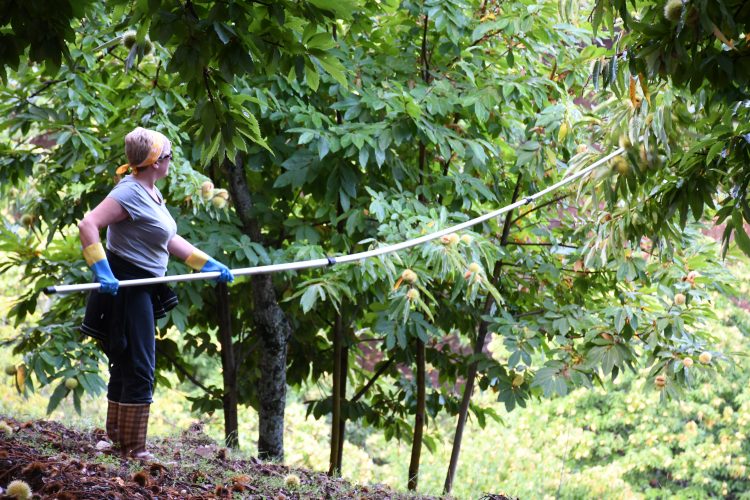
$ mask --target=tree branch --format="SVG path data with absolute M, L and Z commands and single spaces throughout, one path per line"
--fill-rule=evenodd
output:
M 236 358 L 237 358 L 236 365 L 238 368 L 242 364 L 247 357 L 259 346 L 260 342 L 261 341 L 257 340 L 244 349 L 237 349 Z M 243 344 L 240 344 L 239 348 L 243 347 Z
M 210 88 L 210 86 L 208 78 L 208 69 L 209 68 L 205 67 L 203 69 L 203 73 L 204 85 L 206 89 L 209 98 L 213 105 L 214 101 L 214 98 Z
M 390 358 L 381 366 L 362 389 L 356 393 L 348 403 L 351 404 L 356 403 L 369 389 L 375 382 L 390 366 L 393 363 L 394 359 Z
M 547 311 L 544 309 L 540 309 L 538 310 L 529 311 L 522 313 L 520 313 L 512 316 L 516 319 L 524 317 L 542 314 Z
M 430 16 L 426 15 L 424 16 L 423 31 L 421 48 L 422 72 L 422 78 L 424 83 L 429 83 L 429 68 L 428 64 L 426 42 L 429 17 Z
M 567 193 L 554 198 L 544 203 L 535 206 L 531 208 L 526 211 L 521 213 L 510 222 L 513 224 L 527 215 L 535 211 L 543 208 L 547 206 L 555 203 L 572 195 L 574 193 Z
M 475 379 L 478 369 L 478 362 L 475 361 L 468 366 L 466 380 L 458 414 L 458 420 L 443 492 L 447 494 L 451 491 L 455 475 L 462 439 L 474 386 Z M 482 319 L 477 329 L 477 337 L 473 350 L 473 354 L 482 354 L 485 340 L 489 327 L 489 323 Z M 506 246 L 511 226 L 512 211 L 509 211 L 505 218 L 501 237 L 500 246 Z M 500 261 L 495 264 L 492 275 L 493 285 L 498 286 L 503 265 Z M 511 203 L 515 203 L 519 196 L 522 179 L 522 174 L 518 173 Z M 495 303 L 493 296 L 488 293 L 483 309 L 484 315 L 488 315 Z
M 611 272 L 615 272 L 612 270 L 601 270 L 593 271 L 583 270 L 579 270 L 568 268 L 561 268 L 562 271 L 571 272 L 581 274 L 605 274 Z
M 53 85 L 65 81 L 65 79 L 58 79 L 54 80 L 51 80 L 44 82 L 44 84 L 36 91 L 27 97 L 26 98 L 27 101 L 35 97 L 40 94 L 48 88 Z
M 135 65 L 133 65 L 132 68 L 135 72 L 139 74 L 148 80 L 149 83 L 153 83 L 153 81 L 151 77 L 141 70 Z M 114 58 L 118 60 L 124 64 L 126 63 L 125 59 L 124 59 L 113 52 L 111 54 Z
M 167 358 L 179 372 L 180 372 L 189 380 L 195 385 L 204 390 L 207 394 L 211 394 L 211 391 L 191 374 L 183 367 L 180 365 L 176 359 L 165 352 L 157 345 L 156 349 L 159 354 Z
M 567 248 L 577 249 L 580 247 L 567 244 L 560 243 L 542 242 L 525 242 L 513 241 L 509 241 L 503 244 L 506 245 L 529 246 L 546 246 L 553 247 L 555 246 Z
M 160 59 L 154 76 L 152 88 L 157 88 L 158 86 L 158 80 L 159 74 L 162 66 L 162 62 Z

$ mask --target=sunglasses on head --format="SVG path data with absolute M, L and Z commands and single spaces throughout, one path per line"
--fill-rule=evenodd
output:
M 159 158 L 157 159 L 160 161 L 166 159 L 172 160 L 173 156 L 172 152 L 171 152 L 166 155 Z

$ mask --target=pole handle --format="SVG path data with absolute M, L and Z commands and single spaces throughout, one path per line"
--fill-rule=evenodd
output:
M 221 273 L 215 271 L 213 272 L 206 272 L 178 275 L 139 279 L 123 280 L 119 280 L 119 288 L 167 283 L 178 281 L 190 281 L 204 279 L 218 278 Z M 101 287 L 99 282 L 91 283 L 67 285 L 48 286 L 43 289 L 44 293 L 51 294 L 69 293 L 73 292 L 97 290 Z

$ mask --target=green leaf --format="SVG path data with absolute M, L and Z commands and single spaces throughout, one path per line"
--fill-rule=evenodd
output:
M 46 412 L 49 414 L 56 409 L 62 400 L 67 394 L 70 391 L 65 387 L 64 380 L 62 380 L 55 389 L 50 397 L 50 398 Z
M 93 49 L 94 52 L 98 52 L 102 50 L 104 50 L 122 43 L 122 36 L 118 36 L 98 46 Z
M 490 22 L 486 22 L 481 24 L 474 29 L 471 36 L 472 42 L 475 42 L 480 39 L 489 32 L 494 31 L 505 29 L 509 23 L 509 19 L 504 17 L 504 18 Z
M 592 19 L 592 23 L 593 35 L 596 36 L 604 14 L 605 2 L 601 1 L 596 2 Z
M 346 78 L 346 70 L 341 62 L 333 56 L 325 54 L 326 55 L 319 55 L 313 59 L 317 61 L 323 68 L 330 75 L 339 83 L 346 88 L 349 86 Z
M 568 388 L 565 379 L 560 372 L 560 368 L 557 366 L 558 362 L 551 362 L 552 366 L 546 366 L 538 370 L 531 385 L 533 387 L 542 387 L 543 390 L 546 397 L 556 394 L 563 396 L 567 394 Z
M 609 78 L 613 88 L 616 84 L 619 67 L 617 59 L 619 57 L 616 55 L 614 55 L 611 60 L 609 68 L 610 73 Z
M 317 49 L 321 50 L 326 51 L 336 46 L 336 42 L 329 33 L 324 32 L 313 35 L 306 44 L 309 49 Z
M 81 415 L 82 411 L 81 404 L 81 391 L 77 389 L 73 391 L 73 394 L 74 408 L 78 415 Z
M 328 141 L 325 137 L 321 137 L 317 143 L 317 147 L 319 159 L 321 160 L 327 155 L 330 150 L 330 147 Z
M 360 165 L 364 168 L 366 168 L 368 160 L 369 160 L 369 148 L 365 146 L 364 146 L 360 149 L 359 154 L 359 161 Z
M 484 123 L 488 120 L 489 116 L 489 112 L 486 108 L 480 101 L 476 101 L 474 105 L 474 113 L 479 123 Z
M 593 85 L 595 91 L 599 91 L 599 82 L 601 70 L 601 59 L 597 59 L 594 64 L 592 73 Z
M 315 137 L 315 132 L 311 131 L 307 131 L 303 133 L 299 137 L 298 141 L 298 145 L 303 145 L 308 143 L 312 141 Z
M 359 0 L 308 0 L 309 3 L 319 8 L 333 13 L 341 19 L 350 19 L 354 11 L 359 7 Z
M 403 326 L 402 326 L 397 329 L 396 333 L 397 341 L 398 344 L 401 349 L 406 349 L 407 347 L 407 341 L 405 329 Z
M 396 344 L 396 337 L 395 332 L 389 332 L 386 336 L 386 350 L 390 350 L 394 348 Z
M 626 317 L 624 309 L 618 309 L 615 314 L 615 319 L 614 323 L 615 329 L 618 333 L 622 332 L 625 325 L 625 321 Z
M 221 134 L 217 133 L 214 137 L 207 149 L 204 149 L 204 155 L 202 158 L 202 163 L 206 164 L 217 154 L 221 140 Z
M 742 213 L 740 209 L 736 208 L 735 209 L 732 215 L 732 220 L 735 233 L 735 241 L 740 249 L 748 256 L 750 256 L 750 236 L 748 236 L 744 228 Z
M 311 90 L 316 91 L 318 90 L 320 79 L 319 74 L 312 64 L 306 63 L 305 66 L 305 74 L 306 82 L 308 86 Z
M 378 167 L 381 167 L 385 161 L 386 156 L 385 152 L 381 149 L 379 148 L 375 148 L 375 159 Z
M 713 144 L 710 148 L 706 156 L 705 164 L 710 165 L 714 158 L 725 148 L 724 142 L 720 141 Z
M 408 100 L 405 106 L 405 109 L 408 115 L 415 120 L 421 116 L 421 110 L 419 106 L 412 100 Z
M 314 306 L 318 299 L 324 300 L 325 296 L 320 284 L 314 284 L 307 287 L 300 300 L 302 308 L 305 313 L 309 312 Z
M 213 26 L 214 30 L 221 41 L 225 46 L 230 40 L 230 35 L 227 31 L 226 27 L 223 23 L 215 22 L 214 21 Z

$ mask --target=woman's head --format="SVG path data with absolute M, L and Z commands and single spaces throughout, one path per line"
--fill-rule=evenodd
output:
M 125 152 L 129 163 L 117 169 L 117 174 L 122 174 L 129 168 L 133 169 L 134 173 L 140 172 L 156 164 L 159 159 L 171 155 L 171 145 L 169 140 L 164 135 L 159 132 L 147 129 L 138 126 L 125 137 Z

